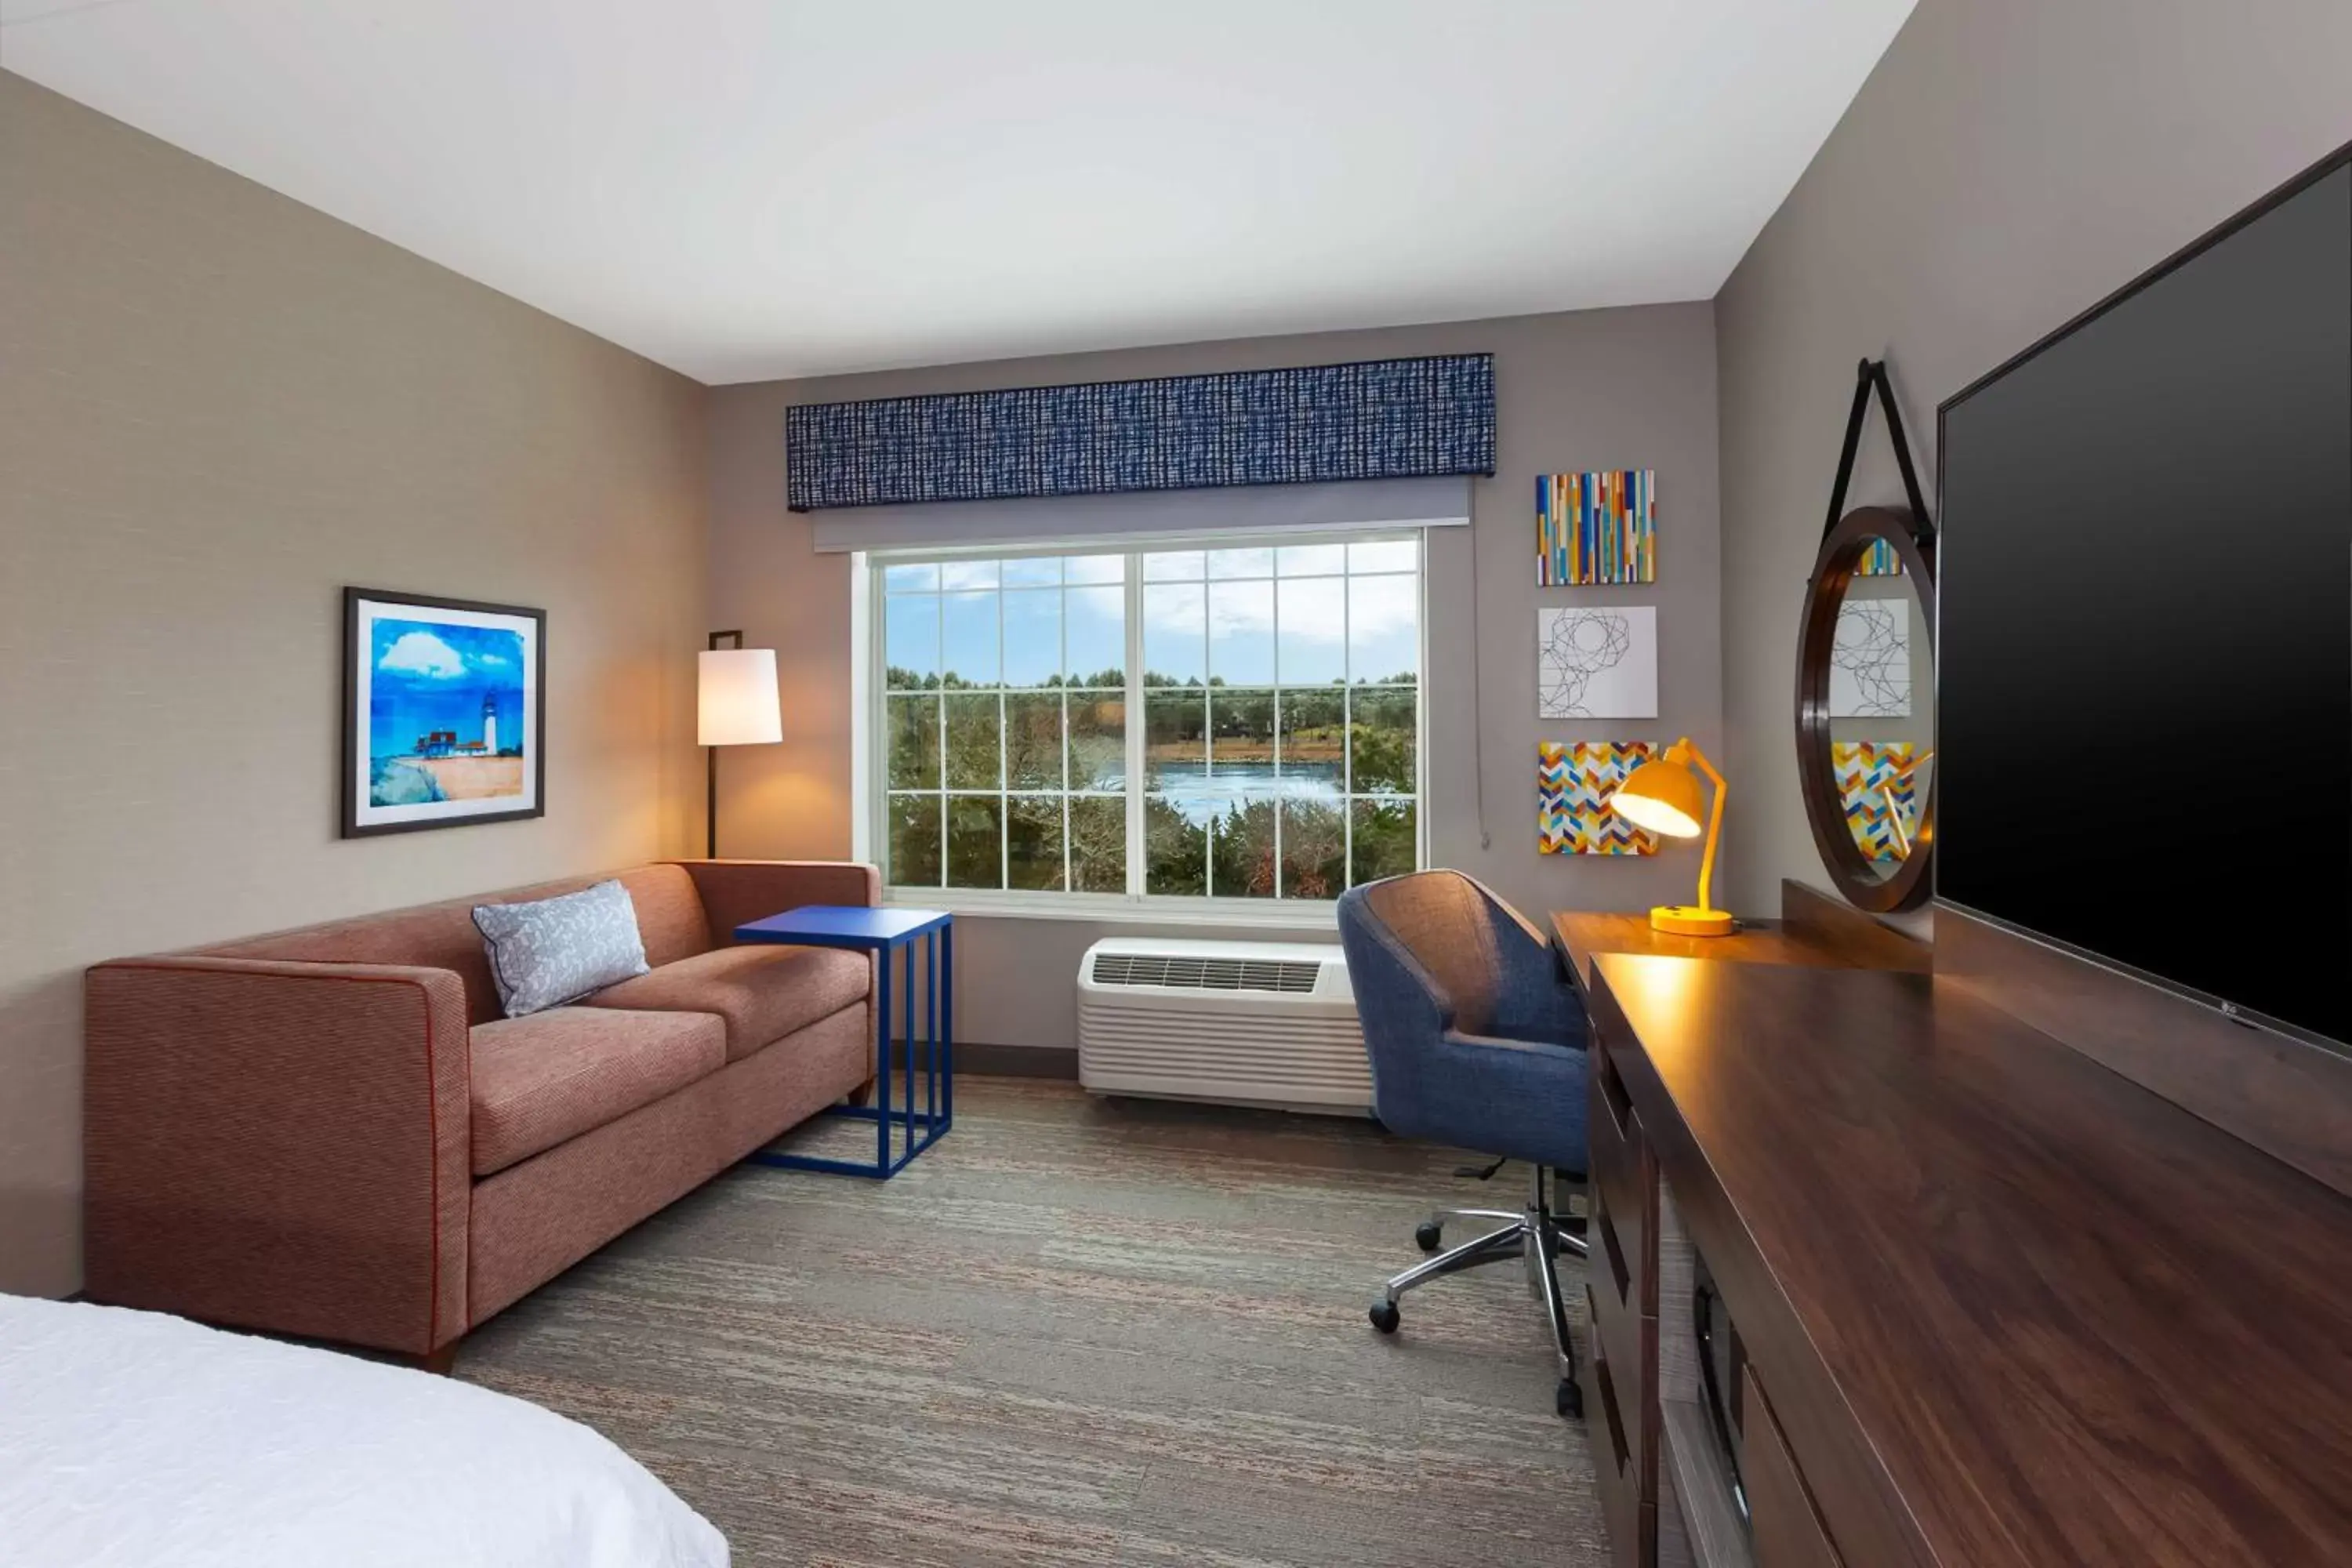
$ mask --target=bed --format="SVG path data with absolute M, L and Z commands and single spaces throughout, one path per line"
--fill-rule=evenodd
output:
M 640 1465 L 595 1431 L 520 1400 L 419 1371 L 212 1330 L 168 1315 L 0 1295 L 0 1555 L 14 1568 L 725 1568 L 725 1538 Z

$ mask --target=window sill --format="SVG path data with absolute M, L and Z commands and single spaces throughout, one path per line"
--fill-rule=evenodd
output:
M 1335 933 L 1336 903 L 1321 901 L 1194 900 L 1140 900 L 1123 896 L 1056 893 L 1006 894 L 968 889 L 885 889 L 882 901 L 886 906 L 940 910 L 962 916 L 995 919 L 1041 920 L 1095 924 L 1129 924 L 1213 929 L 1217 931 L 1276 930 Z

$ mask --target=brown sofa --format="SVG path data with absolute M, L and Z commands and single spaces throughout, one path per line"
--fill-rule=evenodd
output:
M 697 861 L 656 864 L 618 874 L 633 897 L 651 972 L 571 1005 L 510 1021 L 503 1016 L 471 907 L 572 892 L 600 879 L 583 878 L 350 920 L 193 952 L 105 963 L 87 973 L 85 1292 L 91 1300 L 441 1359 L 460 1335 L 816 1110 L 856 1093 L 873 1076 L 870 959 L 835 950 L 732 944 L 736 924 L 806 903 L 871 905 L 880 884 L 873 867 L 844 863 Z

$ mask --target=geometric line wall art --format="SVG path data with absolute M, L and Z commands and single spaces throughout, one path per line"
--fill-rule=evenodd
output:
M 1656 836 L 1634 826 L 1608 808 L 1609 799 L 1632 771 L 1653 755 L 1652 742 L 1539 742 L 1538 763 L 1538 845 L 1540 853 L 1615 856 L 1644 856 L 1657 853 Z
M 1654 719 L 1657 715 L 1656 609 L 1653 606 L 1595 605 L 1538 609 L 1538 716 L 1548 719 Z
M 1538 585 L 1570 586 L 1654 582 L 1656 570 L 1656 504 L 1654 470 L 1605 470 L 1537 476 L 1537 505 L 1538 535 Z
M 1910 603 L 1909 599 L 1857 599 L 1849 596 L 1841 604 L 1832 638 L 1829 693 L 1832 718 L 1900 718 L 1911 715 Z
M 1916 830 L 1918 812 L 1915 775 L 1916 745 L 1912 742 L 1833 742 L 1832 747 L 1832 771 L 1847 825 L 1864 858 L 1874 862 L 1899 862 L 1906 858 L 1905 845 Z

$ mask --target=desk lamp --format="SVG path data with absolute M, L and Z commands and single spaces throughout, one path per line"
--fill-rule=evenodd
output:
M 1729 935 L 1737 926 L 1733 915 L 1709 906 L 1710 886 L 1727 789 L 1723 777 L 1687 736 L 1676 741 L 1664 754 L 1635 768 L 1609 799 L 1610 807 L 1635 826 L 1670 837 L 1687 838 L 1701 835 L 1702 787 L 1692 769 L 1702 771 L 1714 786 L 1712 807 L 1707 813 L 1696 903 L 1692 906 L 1656 906 L 1650 911 L 1653 929 L 1680 936 L 1706 937 Z
M 1880 793 L 1887 809 L 1889 826 L 1901 852 L 1900 858 L 1907 858 L 1913 848 L 1913 838 L 1904 829 L 1901 802 L 1897 794 L 1898 786 L 1906 786 L 1917 769 L 1935 756 L 1932 748 L 1912 761 L 1892 769 L 1881 783 Z

